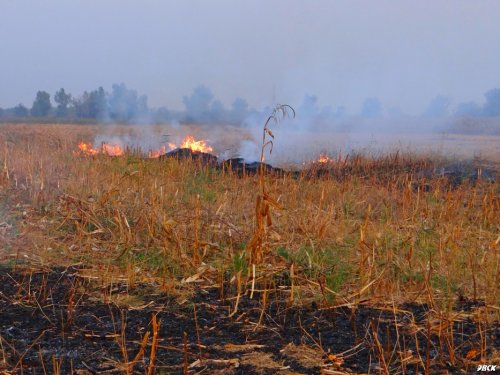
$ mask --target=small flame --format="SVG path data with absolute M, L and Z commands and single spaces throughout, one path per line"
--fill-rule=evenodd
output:
M 326 164 L 324 163 L 329 163 L 333 162 L 333 159 L 332 159 L 326 155 L 321 154 L 316 162 L 319 163 Z
M 91 144 L 89 143 L 80 142 L 78 145 L 78 148 L 81 153 L 85 155 L 95 155 L 100 152 L 99 151 L 93 148 Z M 77 154 L 79 152 L 77 151 L 73 153 Z
M 179 146 L 173 143 L 169 143 L 165 146 L 162 146 L 158 149 L 148 151 L 148 158 L 157 158 L 164 154 L 169 150 L 173 150 L 177 148 L 187 148 L 193 150 L 191 151 L 209 153 L 213 151 L 213 148 L 207 144 L 207 141 L 203 140 L 196 141 L 191 135 L 187 135 Z M 78 155 L 95 156 L 93 155 L 103 154 L 111 156 L 120 156 L 124 155 L 124 148 L 118 144 L 106 143 L 102 143 L 100 148 L 95 148 L 89 143 L 82 142 L 78 144 L 78 149 L 73 154 Z
M 155 150 L 150 150 L 148 153 L 148 157 L 151 158 L 158 158 L 166 153 L 166 148 L 167 147 L 163 146 L 159 149 Z
M 102 145 L 102 150 L 101 152 L 111 156 L 120 156 L 124 154 L 124 151 L 122 147 L 116 144 L 112 144 L 104 143 Z
M 78 144 L 78 151 L 74 152 L 76 154 L 80 153 L 84 155 L 91 156 L 99 154 L 105 154 L 111 156 L 120 156 L 124 154 L 123 148 L 119 145 L 115 144 L 103 143 L 100 149 L 93 148 L 90 143 L 82 142 Z
M 196 141 L 192 136 L 188 135 L 187 135 L 182 142 L 180 146 L 175 145 L 177 144 L 169 143 L 168 146 L 171 150 L 178 148 L 186 148 L 190 149 L 194 151 L 209 153 L 213 151 L 212 147 L 207 145 L 207 141 L 203 140 Z

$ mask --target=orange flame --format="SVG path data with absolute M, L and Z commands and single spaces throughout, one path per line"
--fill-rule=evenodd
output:
M 101 152 L 111 156 L 120 156 L 124 154 L 124 151 L 122 147 L 116 144 L 112 144 L 104 143 L 102 145 L 102 150 Z
M 78 145 L 78 148 L 81 153 L 85 155 L 96 155 L 99 151 L 93 148 L 91 144 L 89 143 L 80 142 Z M 73 152 L 76 154 L 79 152 Z
M 103 143 L 100 149 L 93 148 L 90 143 L 80 142 L 78 145 L 78 149 L 80 153 L 84 155 L 91 156 L 99 154 L 105 154 L 111 156 L 120 156 L 124 154 L 124 151 L 122 147 L 116 144 Z M 79 153 L 77 151 L 75 154 Z
M 150 150 L 148 153 L 148 157 L 151 158 L 157 158 L 166 153 L 166 148 L 167 147 L 163 146 L 159 149 L 155 150 Z
M 188 135 L 187 135 L 182 142 L 180 146 L 175 145 L 177 144 L 169 143 L 168 145 L 171 150 L 172 150 L 179 147 L 180 148 L 187 148 L 192 150 L 193 151 L 203 152 L 208 153 L 213 151 L 213 148 L 211 146 L 207 145 L 207 141 L 203 140 L 196 141 L 192 136 Z
M 329 163 L 333 162 L 333 159 L 332 159 L 326 155 L 321 154 L 316 162 L 319 163 L 326 164 L 324 163 Z
M 169 150 L 173 150 L 177 148 L 187 148 L 197 152 L 204 152 L 208 153 L 213 151 L 213 148 L 207 144 L 207 141 L 203 140 L 196 141 L 191 135 L 187 135 L 179 146 L 173 143 L 168 143 L 167 146 L 162 146 L 158 149 L 148 151 L 148 158 L 157 158 L 164 154 Z M 119 156 L 124 155 L 124 151 L 123 147 L 117 144 L 103 143 L 100 148 L 95 148 L 89 143 L 82 142 L 78 144 L 78 150 L 74 152 L 75 155 L 82 154 L 80 155 L 92 156 L 100 154 L 103 154 L 111 156 Z

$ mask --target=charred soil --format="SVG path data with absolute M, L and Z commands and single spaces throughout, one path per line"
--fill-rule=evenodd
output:
M 98 286 L 80 276 L 79 269 L 71 267 L 43 270 L 0 268 L 0 369 L 10 373 L 21 373 L 28 370 L 80 374 L 119 373 L 145 373 L 152 365 L 157 373 L 196 373 L 200 372 L 246 374 L 289 374 L 329 372 L 334 373 L 392 373 L 403 370 L 407 374 L 423 373 L 427 369 L 431 372 L 470 370 L 500 347 L 499 323 L 478 323 L 473 317 L 486 308 L 480 301 L 458 300 L 449 315 L 454 319 L 438 319 L 439 314 L 426 304 L 413 303 L 391 308 L 362 304 L 334 308 L 315 304 L 293 305 L 278 291 L 269 294 L 264 310 L 261 296 L 256 292 L 253 299 L 242 295 L 237 315 L 228 317 L 235 299 L 222 295 L 219 287 L 197 288 L 191 297 L 182 301 L 166 294 L 159 294 L 153 286 L 138 286 L 132 291 L 125 285 L 116 285 L 107 291 L 119 296 L 140 296 L 144 302 L 140 307 L 120 304 L 110 297 L 96 298 L 102 291 Z

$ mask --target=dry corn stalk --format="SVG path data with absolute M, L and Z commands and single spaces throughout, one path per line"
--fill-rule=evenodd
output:
M 267 237 L 267 227 L 272 226 L 271 206 L 279 210 L 283 207 L 266 192 L 264 168 L 265 150 L 268 145 L 270 148 L 268 153 L 272 154 L 274 135 L 269 127 L 273 123 L 278 123 L 280 119 L 288 116 L 288 110 L 292 111 L 294 118 L 295 114 L 293 108 L 287 105 L 277 105 L 266 121 L 263 130 L 263 134 L 260 161 L 259 180 L 261 192 L 257 197 L 255 213 L 256 217 L 256 225 L 254 233 L 251 240 L 245 249 L 250 255 L 250 264 L 260 264 L 263 260 L 264 252 L 269 249 L 269 245 L 266 241 Z M 271 139 L 266 138 L 269 136 Z

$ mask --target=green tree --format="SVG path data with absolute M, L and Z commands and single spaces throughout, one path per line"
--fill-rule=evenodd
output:
M 489 90 L 486 94 L 485 92 L 486 102 L 483 108 L 483 115 L 487 116 L 488 117 L 493 117 L 500 116 L 500 89 L 496 88 L 491 90 Z
M 56 92 L 54 96 L 54 100 L 57 105 L 57 109 L 56 113 L 58 117 L 63 117 L 67 116 L 68 112 L 68 107 L 71 102 L 71 94 L 65 92 L 64 88 L 61 88 L 60 90 Z
M 85 91 L 82 96 L 78 99 L 73 101 L 73 103 L 77 117 L 82 118 L 102 120 L 106 119 L 108 110 L 107 95 L 103 88 L 99 87 L 98 89 L 90 92 Z
M 27 107 L 20 103 L 16 107 L 12 108 L 12 112 L 14 116 L 15 117 L 20 118 L 27 117 L 29 113 L 29 111 Z
M 361 115 L 364 117 L 369 118 L 378 118 L 382 116 L 382 107 L 381 103 L 378 98 L 376 98 L 370 97 L 365 99 L 362 105 Z
M 444 117 L 448 115 L 451 102 L 450 98 L 442 95 L 438 95 L 431 100 L 427 108 L 424 113 L 424 117 L 431 118 L 440 118 Z
M 31 115 L 34 117 L 46 117 L 49 113 L 52 107 L 50 100 L 50 94 L 44 91 L 38 91 L 32 107 L 31 110 Z
M 108 104 L 107 95 L 105 91 L 101 86 L 98 89 L 91 92 L 89 96 L 89 107 L 90 113 L 92 118 L 103 120 L 108 116 Z

